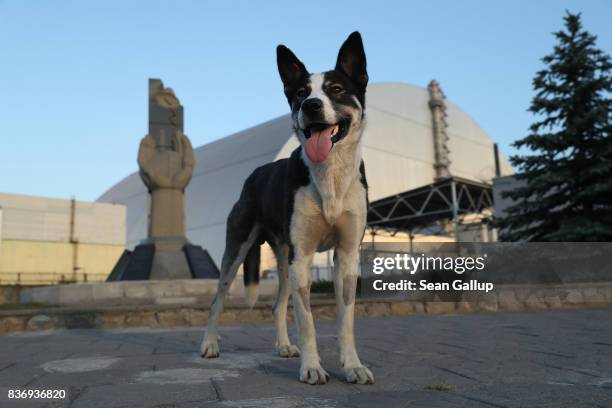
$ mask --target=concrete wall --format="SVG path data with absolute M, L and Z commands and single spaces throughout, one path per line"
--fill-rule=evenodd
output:
M 103 281 L 112 269 L 125 247 L 125 231 L 126 209 L 120 205 L 74 201 L 74 214 L 71 200 L 55 199 L 0 193 L 1 222 L 0 227 L 0 285 L 13 284 L 35 285 L 56 283 L 62 281 Z
M 0 249 L 0 284 L 22 284 L 26 285 L 39 284 L 50 284 L 62 281 L 104 281 L 125 249 L 123 245 L 79 244 L 73 245 L 69 243 L 59 242 L 3 240 Z M 73 252 L 76 248 L 77 254 L 76 261 L 77 271 L 73 271 Z
M 70 240 L 71 204 L 69 200 L 0 193 L 0 207 L 2 207 L 2 226 L 0 238 L 4 240 L 11 239 L 19 240 L 36 241 L 66 242 Z M 82 243 L 125 245 L 125 227 L 126 211 L 123 205 L 76 201 L 74 219 L 74 239 Z

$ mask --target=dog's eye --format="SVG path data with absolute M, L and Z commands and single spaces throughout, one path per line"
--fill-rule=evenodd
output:
M 307 90 L 305 88 L 301 88 L 296 92 L 296 96 L 300 98 L 304 98 L 309 95 L 308 94 Z
M 332 85 L 330 89 L 333 94 L 338 94 L 342 92 L 343 90 L 343 88 L 341 86 L 337 85 Z

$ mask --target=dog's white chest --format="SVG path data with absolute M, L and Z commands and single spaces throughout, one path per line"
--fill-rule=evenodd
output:
M 366 221 L 366 191 L 357 178 L 356 183 L 352 183 L 344 196 L 337 197 L 333 203 L 325 202 L 314 184 L 310 184 L 297 190 L 294 202 L 294 210 L 291 218 L 290 231 L 292 244 L 305 248 L 311 248 L 319 252 L 327 250 L 338 245 L 340 237 L 348 238 L 352 241 L 360 241 Z M 333 213 L 325 212 L 333 209 Z
M 358 164 L 341 165 L 332 162 L 327 166 L 310 166 L 311 188 L 308 192 L 311 196 L 319 205 L 321 213 L 328 224 L 334 225 L 344 211 L 355 211 L 354 201 L 357 200 L 361 201 L 365 200 L 365 190 L 359 180 L 360 175 L 358 168 Z
M 333 227 L 337 222 L 343 213 L 347 212 L 356 215 L 365 217 L 366 207 L 366 191 L 357 177 L 348 178 L 349 184 L 342 190 L 334 189 L 333 185 L 323 183 L 317 184 L 312 183 L 302 188 L 296 193 L 295 210 L 304 215 L 317 217 L 320 216 L 325 220 L 329 227 Z

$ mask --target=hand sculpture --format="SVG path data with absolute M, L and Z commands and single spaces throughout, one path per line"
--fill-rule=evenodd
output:
M 187 137 L 182 132 L 177 130 L 170 144 L 171 148 L 160 147 L 151 135 L 146 135 L 141 141 L 138 156 L 138 162 L 140 169 L 140 175 L 143 181 L 150 191 L 161 188 L 164 189 L 175 189 L 184 190 L 191 178 L 195 164 L 192 145 Z

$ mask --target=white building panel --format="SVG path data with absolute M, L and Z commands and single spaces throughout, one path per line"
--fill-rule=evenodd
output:
M 66 200 L 11 194 L 0 193 L 0 204 L 3 214 L 3 225 L 2 240 L 13 240 L 61 242 L 70 242 L 71 220 L 71 200 Z M 113 204 L 76 201 L 74 217 L 74 238 L 81 243 L 123 245 L 125 240 L 126 206 Z

